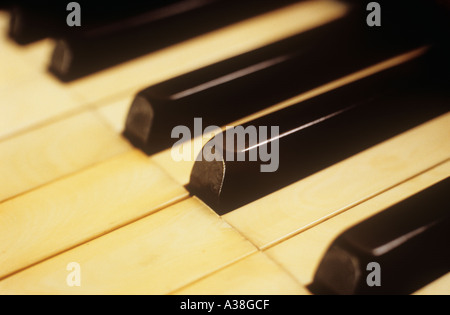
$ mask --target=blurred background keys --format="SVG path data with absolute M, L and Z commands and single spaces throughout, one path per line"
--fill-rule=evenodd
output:
M 263 13 L 283 6 L 296 1 L 294 0 L 281 0 L 276 1 L 266 0 L 242 0 L 238 1 L 212 0 L 182 0 L 178 1 L 164 2 L 158 7 L 140 11 L 133 15 L 87 28 L 81 27 L 75 28 L 67 35 L 60 38 L 56 45 L 49 68 L 51 72 L 64 81 L 70 81 L 90 74 L 188 39 L 249 17 Z M 116 6 L 119 13 L 122 6 Z
M 52 0 L 33 1 L 29 0 L 23 0 L 21 1 L 13 1 L 10 6 L 11 16 L 9 32 L 9 36 L 18 43 L 24 45 L 48 37 L 55 37 L 62 38 L 78 31 L 77 29 L 67 25 L 66 18 L 71 11 L 68 7 L 69 2 Z M 146 12 L 151 12 L 181 1 L 183 0 L 163 0 L 141 1 L 127 1 L 125 6 L 123 3 L 113 3 L 106 5 L 105 3 L 96 1 L 85 1 L 81 0 L 76 2 L 82 7 L 81 18 L 83 31 L 92 29 L 123 21 L 125 19 L 132 18 Z

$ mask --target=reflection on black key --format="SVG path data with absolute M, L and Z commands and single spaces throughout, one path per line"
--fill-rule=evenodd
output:
M 421 23 L 419 35 L 417 28 L 404 19 L 403 23 L 408 26 L 387 25 L 389 20 L 386 16 L 383 20 L 386 25 L 380 31 L 366 27 L 361 22 L 368 12 L 357 7 L 352 7 L 344 17 L 306 32 L 253 51 L 189 73 L 150 87 L 138 93 L 130 109 L 124 134 L 132 144 L 148 154 L 154 153 L 171 147 L 176 140 L 171 138 L 171 132 L 178 124 L 193 129 L 194 117 L 201 117 L 204 124 L 222 126 L 329 82 L 425 44 L 432 44 L 438 36 L 430 22 L 425 28 Z M 416 15 L 407 16 L 407 21 Z
M 238 1 L 220 0 L 182 0 L 180 1 L 172 1 L 159 8 L 138 13 L 131 17 L 87 28 L 76 28 L 68 35 L 57 42 L 50 65 L 50 71 L 61 79 L 67 81 L 75 79 L 140 56 L 227 25 L 236 21 L 280 7 L 296 1 L 297 0 L 242 0 Z M 127 8 L 126 0 L 122 5 Z M 152 69 L 143 69 L 143 71 L 152 71 Z
M 269 134 L 268 140 L 259 138 L 256 142 L 250 144 L 248 136 L 243 146 L 231 146 L 226 135 L 222 135 L 223 143 L 218 145 L 215 138 L 208 144 L 201 160 L 195 163 L 188 189 L 208 204 L 219 214 L 224 214 L 325 168 L 450 110 L 450 95 L 446 84 L 440 81 L 440 75 L 426 72 L 433 68 L 427 61 L 429 57 L 436 60 L 434 56 L 425 56 L 330 92 L 245 124 L 243 129 L 267 127 L 268 131 L 274 126 L 279 126 L 279 136 Z M 272 162 L 276 167 L 274 172 L 263 172 L 261 166 L 271 167 Z M 245 161 L 238 161 L 236 156 L 245 154 Z M 266 158 L 268 153 L 273 152 L 270 161 Z
M 314 281 L 310 288 L 313 293 L 322 294 L 410 294 L 450 271 L 450 178 L 447 179 L 425 190 L 342 233 L 333 243 L 325 255 L 315 275 Z M 378 275 L 368 276 L 373 269 L 366 267 L 371 263 L 378 263 Z

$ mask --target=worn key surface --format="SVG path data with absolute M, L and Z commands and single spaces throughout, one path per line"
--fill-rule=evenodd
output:
M 307 229 L 313 225 L 317 224 L 322 220 L 318 220 L 321 211 L 323 217 L 322 221 L 336 215 L 338 211 L 342 212 L 350 208 L 356 203 L 360 203 L 369 194 L 371 198 L 380 191 L 384 191 L 400 182 L 404 181 L 414 175 L 407 175 L 419 173 L 436 159 L 440 160 L 437 148 L 442 147 L 443 142 L 430 145 L 430 139 L 427 134 L 433 137 L 438 134 L 437 130 L 443 131 L 442 127 L 450 125 L 445 120 L 440 124 L 431 124 L 427 133 L 426 127 L 418 130 L 415 133 L 409 132 L 399 139 L 394 139 L 390 144 L 380 148 L 380 146 L 364 157 L 357 157 L 348 163 L 335 166 L 325 174 L 321 175 L 330 178 L 327 185 L 322 185 L 323 191 L 317 190 L 318 195 L 311 195 L 304 189 L 308 187 L 313 188 L 318 186 L 312 183 L 301 183 L 305 185 L 302 190 L 301 185 L 296 187 L 297 191 L 293 190 L 290 195 L 286 195 L 287 192 L 281 191 L 280 195 L 269 195 L 264 202 L 264 207 L 252 207 L 260 212 L 252 217 L 250 205 L 241 209 L 232 213 L 241 215 L 233 218 L 229 214 L 223 217 L 225 221 L 229 222 L 243 234 L 246 238 L 250 238 L 253 242 L 256 240 L 252 234 L 241 225 L 238 224 L 240 219 L 244 218 L 243 215 L 252 222 L 249 226 L 255 229 L 262 235 L 269 237 L 274 236 L 273 230 L 279 235 L 292 234 L 292 229 L 289 234 L 289 226 L 285 223 L 289 222 L 290 226 L 297 230 L 302 224 L 298 218 L 306 216 L 305 220 L 308 220 L 308 212 L 304 213 L 307 205 L 312 210 L 309 216 L 309 222 L 305 225 Z M 119 269 L 123 271 L 123 257 L 134 257 L 133 261 L 139 262 L 142 256 L 136 252 L 131 253 L 127 250 L 139 250 L 134 248 L 136 243 L 132 241 L 128 244 L 123 243 L 126 248 L 127 254 L 107 254 L 119 249 L 116 242 L 123 237 L 117 237 L 110 242 L 106 241 L 99 243 L 100 245 L 92 247 L 91 244 L 97 242 L 97 240 L 93 240 L 74 249 L 45 261 L 44 262 L 4 279 L 0 284 L 0 288 L 4 289 L 4 292 L 69 292 L 65 280 L 67 273 L 64 269 L 69 262 L 76 261 L 77 257 L 87 257 L 78 259 L 83 263 L 84 259 L 93 259 L 92 264 L 88 269 L 97 270 L 98 266 L 103 266 L 102 261 L 105 261 L 106 257 L 121 257 L 115 261 L 108 274 L 101 274 L 99 282 L 88 282 L 94 284 L 84 287 L 83 292 L 125 292 L 125 290 L 131 290 L 126 292 L 137 292 L 132 290 L 134 286 L 138 292 L 149 292 L 140 290 L 148 290 L 147 286 L 143 287 L 140 285 L 147 285 L 148 282 L 137 276 L 139 268 L 136 269 L 135 273 L 126 275 L 127 279 L 118 281 L 124 291 L 116 291 L 112 286 L 110 291 L 101 286 L 101 283 L 111 283 L 107 279 Z M 184 246 L 193 242 L 185 242 L 187 236 L 192 226 L 188 227 L 183 223 L 187 230 L 177 227 L 171 230 L 168 235 L 179 235 L 183 241 L 175 243 Z M 182 280 L 173 286 L 169 285 L 171 291 L 184 287 L 190 282 L 205 276 L 211 271 L 216 271 L 220 268 L 216 265 L 217 268 L 210 269 L 205 273 L 198 274 L 186 282 Z M 335 200 L 334 196 L 341 195 L 344 207 L 337 204 L 330 206 Z M 268 218 L 266 213 L 260 211 L 262 210 L 271 211 L 272 215 L 269 220 L 270 224 L 264 225 L 265 220 L 260 219 Z M 99 248 L 105 248 L 105 256 L 101 254 L 96 258 L 91 254 L 99 252 Z M 150 265 L 144 264 L 137 264 L 131 263 L 131 265 L 138 266 L 148 271 Z M 353 186 L 342 190 L 342 182 L 353 183 Z M 433 157 L 429 158 L 429 154 L 421 155 L 416 153 L 423 151 L 434 152 Z M 305 197 L 309 196 L 310 203 L 307 198 L 298 199 L 299 194 L 303 189 L 305 192 Z M 119 233 L 120 229 L 105 235 L 98 240 L 106 238 L 113 234 Z M 171 246 L 162 246 L 160 250 L 164 254 Z M 329 208 L 340 210 L 332 213 L 324 214 Z M 81 198 L 77 209 L 90 198 L 85 199 Z M 364 180 L 368 181 L 372 183 L 372 187 L 363 188 L 366 183 Z M 341 183 L 339 180 L 344 173 L 354 178 L 342 178 Z M 333 192 L 332 186 L 333 178 L 336 183 L 335 194 Z M 323 177 L 317 175 L 316 179 L 320 182 L 324 182 Z M 186 213 L 186 206 L 179 209 L 180 213 Z M 30 201 L 35 200 L 42 200 L 42 197 L 36 195 L 35 199 L 31 198 Z M 202 221 L 197 216 L 194 221 L 201 225 Z M 23 251 L 24 257 L 29 257 L 29 251 Z M 168 277 L 165 281 L 171 283 L 173 277 Z M 83 252 L 87 250 L 86 254 L 73 254 L 79 251 Z M 378 165 L 378 168 L 367 167 L 367 165 Z M 206 213 L 209 213 L 217 218 L 209 208 Z M 141 253 L 146 257 L 150 252 L 145 251 Z M 442 152 L 448 157 L 448 148 Z M 194 226 L 193 230 L 197 231 L 201 228 Z M 111 199 L 111 194 L 104 190 L 107 195 Z M 166 213 L 167 208 L 160 212 L 161 214 Z M 134 223 L 129 227 L 129 231 L 136 230 L 131 227 Z M 173 249 L 179 253 L 179 246 Z M 49 188 L 47 193 L 51 193 L 54 190 Z M 108 265 L 111 266 L 111 260 L 108 258 Z M 224 222 L 220 220 L 221 224 L 213 226 L 216 228 Z M 60 199 L 63 203 L 67 196 Z M 159 285 L 164 286 L 164 281 L 161 281 Z M 80 185 L 86 185 L 86 182 L 80 182 Z M 133 205 L 125 208 L 129 209 L 133 209 Z M 146 232 L 151 231 L 147 228 L 143 228 Z M 231 261 L 227 261 L 230 263 L 235 261 L 236 257 Z M 320 210 L 321 202 L 324 209 Z M 443 139 L 448 134 L 444 132 Z M 220 264 L 221 269 L 226 265 Z M 135 222 L 140 225 L 141 220 Z M 187 234 L 179 232 L 185 230 Z M 285 210 L 292 210 L 288 217 L 289 212 Z M 147 218 L 151 221 L 152 215 Z M 401 158 L 402 153 L 406 159 Z M 284 222 L 284 227 L 279 224 Z M 114 187 L 118 183 L 114 181 Z M 97 188 L 97 194 L 101 189 Z M 91 201 L 95 205 L 97 201 Z M 79 227 L 88 225 L 76 225 Z M 114 163 L 113 168 L 118 166 Z M 203 239 L 205 234 L 201 233 Z M 323 197 L 328 194 L 328 198 Z M 295 207 L 300 207 L 300 211 Z M 173 221 L 168 216 L 168 220 Z M 189 254 L 190 249 L 186 249 Z M 131 286 L 126 286 L 129 282 Z M 146 241 L 150 238 L 145 237 Z M 107 242 L 111 244 L 106 246 Z M 169 258 L 171 262 L 174 259 Z M 185 257 L 181 258 L 182 262 Z M 92 252 L 88 249 L 92 248 Z M 117 263 L 117 267 L 113 266 Z M 389 161 L 388 165 L 385 163 Z M 375 175 L 379 177 L 374 178 Z M 310 202 L 313 200 L 317 202 Z
M 237 292 L 244 294 L 253 294 L 257 292 L 264 294 L 313 294 L 307 289 L 301 292 L 295 291 L 295 286 L 283 276 L 286 272 L 303 286 L 309 284 L 312 280 L 321 258 L 329 245 L 338 234 L 347 228 L 372 216 L 386 208 L 417 193 L 438 182 L 450 174 L 450 163 L 447 162 L 417 176 L 412 179 L 401 184 L 327 221 L 314 226 L 294 237 L 264 251 L 265 256 L 260 253 L 255 254 L 212 274 L 205 278 L 195 282 L 175 292 L 175 294 L 191 294 L 195 295 L 210 294 L 233 294 Z M 413 294 L 449 294 L 449 277 L 446 275 L 422 288 Z M 278 267 L 282 267 L 284 272 L 279 271 Z M 277 205 L 267 203 L 268 207 Z M 272 262 L 266 258 L 272 258 Z
M 193 219 L 194 224 L 185 224 L 190 212 L 190 206 L 186 207 L 186 201 L 176 206 L 179 219 L 172 218 L 171 211 L 164 210 L 155 215 L 150 216 L 137 222 L 99 238 L 30 268 L 9 277 L 0 282 L 0 290 L 6 294 L 17 292 L 37 293 L 52 293 L 57 292 L 62 293 L 131 292 L 144 293 L 153 292 L 167 292 L 158 290 L 164 287 L 173 290 L 184 287 L 188 290 L 190 282 L 198 283 L 200 293 L 203 285 L 208 286 L 208 278 L 199 282 L 196 281 L 214 271 L 218 271 L 211 279 L 215 277 L 223 278 L 222 273 L 228 274 L 228 268 L 220 270 L 227 265 L 220 264 L 220 268 L 207 269 L 205 274 L 198 271 L 204 264 L 197 265 L 196 277 L 187 272 L 183 267 L 167 267 L 167 259 L 175 264 L 186 263 L 191 264 L 191 246 L 201 246 L 196 250 L 192 250 L 198 262 L 198 251 L 205 253 L 205 244 L 198 245 L 199 239 L 205 240 L 203 228 L 205 224 L 202 219 L 207 212 L 211 218 L 218 217 L 209 209 L 202 210 Z M 87 277 L 80 288 L 76 287 L 71 291 L 66 282 L 67 272 L 65 268 L 69 262 L 75 262 L 87 268 L 87 274 L 83 273 Z M 159 250 L 142 250 L 139 242 L 153 242 L 153 240 L 158 243 Z M 184 273 L 182 277 L 168 277 L 164 270 L 179 270 Z M 147 255 L 161 253 L 163 259 L 160 266 L 157 260 L 152 259 Z M 159 281 L 149 283 L 151 277 L 155 277 L 156 271 L 165 276 Z M 448 176 L 448 164 L 446 168 L 437 168 L 439 176 Z M 208 232 L 212 233 L 225 223 L 220 219 L 220 223 L 214 224 Z M 407 189 L 401 190 L 397 196 L 401 198 L 413 189 L 405 185 Z M 161 239 L 172 240 L 173 247 L 160 244 Z M 167 225 L 163 222 L 171 222 L 176 225 L 166 231 Z M 256 274 L 252 276 L 264 282 L 264 276 Z M 276 203 L 266 203 L 267 208 L 277 207 Z M 192 236 L 196 241 L 185 242 L 188 235 Z M 127 266 L 135 266 L 130 268 L 126 267 L 123 257 L 131 257 L 127 262 Z M 100 273 L 98 272 L 98 266 L 109 266 Z M 189 231 L 194 225 L 193 231 L 201 231 L 193 236 Z M 245 286 L 235 283 L 236 287 L 246 291 Z M 143 221 L 153 221 L 151 229 Z M 232 273 L 234 268 L 240 268 L 241 264 L 237 262 L 236 267 L 230 266 Z M 424 176 L 419 176 L 430 181 L 426 171 Z M 183 246 L 185 250 L 180 253 L 180 249 L 176 244 Z M 288 257 L 295 257 L 290 248 Z M 174 242 L 177 234 L 180 238 L 180 242 Z M 125 275 L 117 279 L 117 273 L 123 275 L 125 270 Z M 123 235 L 130 234 L 134 241 Z M 141 237 L 139 233 L 145 233 L 146 237 Z M 181 259 L 174 259 L 172 255 L 176 255 Z M 435 180 L 436 175 L 432 175 L 431 181 Z M 236 244 L 228 248 L 236 249 Z M 279 282 L 284 277 L 281 272 Z M 204 206 L 196 205 L 192 204 L 195 208 Z M 142 224 L 142 229 L 136 226 Z M 231 232 L 231 226 L 226 225 Z M 194 284 L 192 293 L 196 290 Z M 149 249 L 148 244 L 143 247 Z M 152 232 L 153 238 L 148 233 Z M 162 222 L 159 218 L 165 218 Z M 165 237 L 166 233 L 171 237 Z M 220 291 L 220 285 L 216 290 Z M 356 215 L 350 213 L 351 217 Z M 232 259 L 229 263 L 236 261 Z M 244 267 L 247 262 L 243 262 Z M 227 282 L 231 281 L 230 277 Z
M 193 197 L 98 238 L 0 281 L 0 294 L 167 294 L 247 256 L 255 252 L 255 247 L 227 224 L 204 204 Z M 66 268 L 70 262 L 76 262 L 81 266 L 82 282 L 80 287 L 70 287 L 66 281 L 68 273 Z M 133 205 L 129 205 L 129 209 L 133 209 Z
M 5 38 L 9 16 L 2 12 L 0 16 L 4 31 L 2 40 L 4 45 L 0 53 L 3 71 L 0 77 L 0 98 L 2 102 L 0 123 L 0 150 L 5 153 L 2 157 L 4 164 L 3 174 L 9 178 L 10 184 L 6 184 L 0 199 L 10 198 L 16 195 L 73 173 L 121 152 L 129 150 L 129 145 L 117 135 L 123 130 L 125 113 L 131 103 L 135 86 L 143 85 L 150 80 L 159 80 L 153 74 L 164 77 L 168 73 L 176 74 L 186 66 L 192 66 L 189 61 L 201 64 L 207 62 L 211 54 L 207 54 L 207 60 L 198 57 L 199 52 L 204 51 L 222 42 L 231 42 L 240 43 L 239 36 L 250 36 L 255 40 L 245 42 L 251 45 L 258 45 L 259 41 L 271 41 L 290 32 L 301 31 L 318 24 L 325 22 L 321 19 L 333 19 L 345 12 L 345 6 L 332 3 L 328 1 L 307 2 L 292 6 L 287 10 L 280 10 L 240 24 L 243 29 L 233 27 L 228 31 L 224 31 L 222 36 L 216 33 L 164 51 L 156 55 L 150 55 L 129 65 L 109 71 L 106 78 L 113 78 L 114 90 L 106 87 L 105 76 L 79 81 L 74 85 L 61 84 L 43 72 L 52 42 L 46 39 L 20 48 Z M 286 23 L 275 31 L 256 34 L 255 30 L 266 24 L 274 18 Z M 138 74 L 128 72 L 135 66 L 139 68 L 146 65 L 156 70 L 152 73 Z M 221 58 L 219 54 L 241 49 L 246 45 L 228 45 L 217 52 L 216 58 Z M 306 17 L 299 25 L 294 25 L 293 15 L 300 13 Z M 88 90 L 73 89 L 85 83 L 89 86 Z M 192 58 L 186 58 L 186 50 L 193 52 Z M 105 124 L 102 118 L 114 128 L 115 134 Z M 17 164 L 25 159 L 31 160 L 33 163 Z M 55 157 L 71 156 L 58 162 Z M 130 83 L 123 94 L 123 83 Z M 59 128 L 65 129 L 60 132 L 54 132 Z M 89 109 L 95 110 L 89 115 Z
M 26 192 L 62 177 L 66 176 L 112 157 L 131 150 L 130 146 L 92 111 L 86 111 L 63 120 L 54 122 L 36 130 L 0 142 L 0 176 L 5 180 L 0 183 L 0 202 L 4 200 Z
M 43 186 L 28 193 L 11 199 L 0 204 L 0 278 L 4 277 L 28 266 L 111 231 L 186 198 L 188 194 L 186 190 L 175 182 L 139 151 L 131 151 L 62 179 Z
M 316 272 L 322 259 L 330 246 L 337 237 L 346 230 L 353 226 L 363 222 L 390 207 L 428 188 L 441 181 L 450 175 L 450 162 L 448 161 L 417 175 L 411 179 L 400 184 L 362 203 L 355 205 L 346 211 L 339 214 L 319 224 L 315 224 L 296 235 L 274 246 L 267 249 L 265 253 L 282 265 L 287 270 L 301 283 L 308 285 L 312 283 Z M 448 294 L 448 276 L 445 276 L 440 279 L 426 286 L 417 292 L 424 294 L 430 293 L 435 294 Z M 367 270 L 363 272 L 366 277 L 370 274 Z M 332 195 L 326 195 L 322 198 L 332 198 Z M 383 269 L 381 269 L 382 283 L 383 286 Z M 403 219 L 407 222 L 408 217 Z M 407 268 L 407 265 L 400 268 Z
M 109 71 L 105 76 L 95 77 L 83 82 L 78 81 L 76 87 L 90 85 L 88 90 L 73 89 L 74 85 L 62 85 L 40 73 L 49 41 L 39 42 L 19 50 L 7 40 L 5 50 L 0 51 L 12 59 L 8 64 L 17 65 L 16 61 L 21 60 L 30 74 L 28 78 L 17 77 L 17 81 L 7 81 L 14 90 L 3 89 L 2 100 L 7 100 L 10 106 L 1 107 L 5 110 L 4 143 L 16 148 L 16 153 L 23 152 L 39 155 L 38 164 L 47 165 L 55 164 L 50 157 L 46 158 L 37 152 L 42 148 L 37 142 L 49 141 L 46 132 L 57 143 L 58 135 L 51 132 L 52 128 L 70 125 L 78 115 L 85 117 L 80 107 L 94 106 L 100 115 L 117 105 L 122 108 L 126 95 L 121 99 L 114 98 L 116 92 L 130 91 L 137 82 L 147 82 L 144 76 L 130 75 L 130 69 L 140 68 L 143 64 L 154 65 L 163 58 L 172 66 L 165 72 L 156 70 L 157 76 L 150 77 L 150 81 L 182 71 L 184 67 L 192 67 L 247 49 L 302 30 L 314 23 L 323 23 L 314 14 L 320 11 L 330 18 L 341 15 L 346 7 L 329 1 L 301 3 L 266 15 L 227 29 L 162 52 L 160 56 L 149 57 L 151 61 L 141 60 L 120 68 Z M 28 174 L 32 179 L 23 185 L 19 183 L 8 195 L 12 196 L 22 191 L 35 190 L 1 204 L 1 213 L 5 218 L 15 214 L 14 223 L 5 219 L 11 225 L 3 230 L 4 247 L 14 240 L 13 234 L 27 230 L 26 225 L 43 226 L 33 239 L 25 234 L 16 241 L 22 240 L 28 244 L 23 251 L 8 250 L 1 276 L 13 273 L 59 252 L 95 237 L 178 200 L 185 198 L 187 193 L 179 186 L 172 186 L 170 179 L 164 177 L 158 168 L 143 161 L 137 153 L 126 154 L 115 160 L 106 162 L 72 176 L 70 174 L 106 158 L 91 152 L 96 161 L 90 160 L 89 151 L 79 150 L 67 143 L 67 148 L 89 157 L 83 160 L 77 153 L 75 166 L 68 169 L 63 164 L 57 172 L 45 172 L 41 178 L 35 168 L 33 174 Z M 197 54 L 206 47 L 216 47 L 219 42 L 237 43 L 202 60 Z M 154 191 L 147 186 L 157 181 L 167 193 L 159 191 L 155 205 L 140 195 L 143 191 Z M 286 22 L 274 32 L 256 32 L 269 20 Z M 81 147 L 87 144 L 83 131 L 70 129 Z M 117 189 L 128 192 L 121 184 L 140 187 L 124 197 L 111 191 Z M 100 224 L 96 226 L 84 225 L 88 231 L 79 231 L 77 223 L 84 218 Z M 51 242 L 40 242 L 40 232 L 45 239 L 64 230 L 65 238 L 54 237 Z M 186 55 L 186 49 L 192 53 L 192 58 L 183 58 L 179 68 L 173 66 L 173 60 Z M 119 89 L 105 88 L 105 82 L 113 78 Z M 106 198 L 100 197 L 102 188 L 106 196 L 115 196 L 120 202 L 111 198 L 111 203 L 103 203 Z M 25 148 L 19 147 L 20 139 L 24 143 L 29 141 L 36 142 L 36 146 Z M 127 145 L 120 141 L 107 149 L 126 149 Z M 114 212 L 118 217 L 109 217 L 110 204 L 114 209 L 121 208 L 124 212 Z M 110 221 L 94 219 L 90 220 L 85 211 L 95 216 L 108 217 Z M 306 17 L 302 24 L 294 23 L 299 12 Z M 253 33 L 252 40 L 242 43 L 236 38 L 249 36 Z M 68 224 L 62 224 L 59 230 L 56 226 L 62 221 L 50 219 L 56 215 Z M 103 129 L 102 123 L 91 116 L 93 124 Z M 107 131 L 106 141 L 119 138 Z M 114 128 L 118 129 L 120 124 L 113 112 Z M 57 155 L 65 154 L 62 146 L 57 146 Z M 16 121 L 12 121 L 14 111 L 21 112 Z M 117 180 L 121 185 L 102 185 Z M 132 212 L 126 210 L 125 203 L 134 208 Z M 61 176 L 68 177 L 45 185 Z M 18 143 L 14 144 L 13 139 L 19 134 Z M 105 98 L 105 102 L 98 104 L 94 102 Z M 13 158 L 9 149 L 6 158 Z M 17 67 L 13 66 L 10 71 L 14 74 Z M 145 181 L 144 185 L 137 184 L 141 180 Z M 95 142 L 101 139 L 97 138 L 88 141 Z M 3 21 L 7 19 L 7 15 L 2 15 Z M 130 84 L 124 87 L 120 82 Z M 66 219 L 64 213 L 71 213 Z M 133 176 L 141 171 L 141 176 Z M 91 192 L 86 191 L 95 186 Z M 100 148 L 98 141 L 96 150 Z M 141 205 L 133 206 L 134 202 Z
M 233 226 L 260 248 L 267 248 L 303 231 L 379 194 L 384 191 L 404 181 L 441 163 L 450 157 L 450 145 L 447 138 L 450 133 L 450 112 L 433 120 L 386 141 L 271 194 L 224 215 L 225 220 Z
M 184 288 L 175 291 L 173 294 L 180 295 L 307 295 L 311 293 L 301 284 L 294 279 L 282 268 L 264 254 L 265 253 L 258 252 L 243 259 L 200 280 L 190 284 Z
M 67 264 L 64 263 L 62 267 L 63 271 L 64 269 L 65 271 L 60 273 L 60 278 L 61 278 L 65 279 L 67 275 L 67 270 L 65 269 L 67 265 Z M 96 93 L 87 93 L 84 95 L 90 95 L 95 97 L 93 98 L 98 98 L 101 93 L 96 95 L 94 94 Z M 105 107 L 106 108 L 101 108 L 101 110 L 105 109 L 106 110 L 103 112 L 107 112 L 107 108 Z M 113 120 L 117 118 L 118 117 L 114 117 L 114 114 L 112 114 L 113 118 Z M 56 285 L 59 285 L 59 283 L 58 281 L 60 280 L 56 280 L 56 282 L 58 282 Z M 96 267 L 92 269 L 95 270 L 99 271 L 97 270 Z M 27 281 L 27 280 L 23 278 L 25 282 Z M 383 159 L 381 156 L 378 158 Z M 109 108 L 113 108 L 115 106 L 113 106 Z M 12 290 L 10 291 L 6 290 L 9 292 L 12 292 Z M 43 269 L 41 269 L 41 271 L 45 270 Z M 146 288 L 142 289 L 145 290 L 146 290 Z M 144 291 L 139 291 L 142 292 L 146 292 Z M 395 167 L 392 168 L 395 169 Z M 43 273 L 41 275 L 42 277 Z M 63 284 L 66 285 L 66 283 Z M 20 285 L 17 286 L 20 287 Z M 98 89 L 98 84 L 97 87 Z M 120 108 L 120 103 L 119 106 Z M 63 282 L 65 281 L 64 279 Z M 385 156 L 384 158 L 386 158 Z M 182 286 L 184 286 L 183 284 Z M 18 290 L 20 290 L 19 288 Z M 30 291 L 32 291 L 31 289 Z M 94 89 L 95 91 L 95 88 Z M 11 285 L 11 282 L 10 283 Z

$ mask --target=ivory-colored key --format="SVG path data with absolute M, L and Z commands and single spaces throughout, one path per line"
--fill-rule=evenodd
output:
M 264 254 L 265 253 L 258 252 L 207 277 L 174 292 L 173 294 L 180 295 L 306 295 L 310 293 L 286 272 Z
M 20 82 L 29 76 L 31 71 L 27 63 L 23 60 L 13 55 L 9 54 L 7 50 L 2 47 L 6 47 L 5 40 L 0 37 L 0 41 L 2 46 L 0 50 L 1 69 L 0 80 L 0 93 L 7 91 L 8 88 L 18 82 Z
M 126 119 L 129 108 L 133 100 L 134 95 L 126 95 L 128 96 L 121 97 L 109 102 L 105 105 L 103 104 L 94 108 L 110 125 L 116 133 L 120 134 L 124 130 L 125 126 Z
M 241 232 L 261 249 L 271 246 L 305 230 L 379 194 L 388 189 L 450 158 L 450 143 L 447 138 L 450 133 L 450 112 L 369 149 L 298 182 L 225 215 L 224 219 Z
M 0 294 L 166 294 L 184 286 L 255 252 L 255 247 L 234 230 L 212 211 L 197 199 L 191 198 L 163 210 L 61 254 L 0 281 Z M 66 269 L 70 263 L 78 263 L 80 279 L 80 286 L 70 286 L 76 276 Z M 134 206 L 128 205 L 127 210 L 132 211 Z
M 188 194 L 184 188 L 174 182 L 139 151 L 130 151 L 71 176 L 62 179 L 0 204 L 0 279 L 47 258 L 150 214 L 178 201 L 187 198 Z
M 1 42 L 5 43 L 4 47 L 4 53 L 8 53 L 11 58 L 15 58 L 16 62 L 19 60 L 23 60 L 28 66 L 29 73 L 46 73 L 48 63 L 48 59 L 51 54 L 53 48 L 55 44 L 54 40 L 49 38 L 38 41 L 24 46 L 17 44 L 10 39 L 6 37 L 5 33 L 0 34 L 0 36 L 4 36 Z M 28 79 L 25 76 L 24 79 Z
M 82 107 L 81 103 L 63 88 L 63 85 L 47 75 L 36 73 L 31 75 L 28 79 L 17 84 L 12 84 L 6 89 L 0 90 L 0 100 L 2 105 L 0 108 L 0 140 L 16 135 L 17 133 L 44 125 L 56 120 L 62 116 L 67 116 L 74 113 L 76 109 Z
M 393 187 L 380 195 L 355 206 L 340 214 L 289 239 L 279 244 L 267 249 L 265 252 L 273 259 L 279 263 L 287 270 L 301 283 L 308 286 L 312 281 L 316 270 L 323 256 L 334 239 L 345 230 L 397 203 L 421 191 L 445 178 L 450 175 L 450 160 Z
M 0 19 L 3 30 L 0 34 L 0 66 L 1 70 L 0 77 L 0 100 L 1 104 L 0 111 L 0 140 L 37 124 L 41 124 L 64 113 L 68 113 L 79 105 L 79 101 L 64 89 L 62 84 L 45 73 L 45 64 L 44 59 L 49 57 L 52 45 L 52 41 L 48 39 L 25 46 L 21 46 L 16 44 L 8 38 L 7 31 L 9 23 L 9 14 L 1 12 Z
M 436 280 L 414 293 L 413 295 L 450 295 L 450 273 L 449 273 L 444 276 Z
M 120 137 L 94 113 L 90 111 L 86 111 L 69 118 L 53 123 L 28 133 L 0 142 L 0 177 L 4 180 L 0 181 L 0 202 L 6 199 L 23 193 L 54 180 L 70 174 L 124 152 L 131 150 L 130 145 Z
M 4 33 L 7 29 L 8 25 L 8 18 L 9 16 L 7 12 L 1 11 L 0 12 L 0 32 Z

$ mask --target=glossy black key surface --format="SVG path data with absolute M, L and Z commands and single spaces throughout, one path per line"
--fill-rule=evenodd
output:
M 205 146 L 207 150 L 202 160 L 195 163 L 188 189 L 208 204 L 219 214 L 224 214 L 325 168 L 450 110 L 450 94 L 447 87 L 448 83 L 442 82 L 440 73 L 431 73 L 433 68 L 428 61 L 438 59 L 432 55 L 420 58 L 335 90 L 245 124 L 243 128 L 254 128 L 267 127 L 269 132 L 273 126 L 279 126 L 280 137 L 269 133 L 269 141 L 259 140 L 255 143 L 249 143 L 248 139 L 243 147 L 229 147 L 226 143 L 226 135 L 222 135 L 224 149 L 220 148 L 215 139 Z M 261 165 L 270 165 L 278 160 L 278 168 L 273 172 L 262 172 Z M 274 152 L 270 161 L 265 154 L 260 158 L 259 153 Z M 245 161 L 237 161 L 237 155 L 245 153 Z M 218 147 L 219 157 L 209 149 Z M 249 159 L 253 155 L 258 156 L 256 160 Z M 438 67 L 444 66 L 440 62 Z M 445 69 L 441 76 L 445 76 Z
M 27 44 L 41 39 L 47 37 L 66 37 L 79 31 L 77 28 L 69 27 L 67 24 L 66 19 L 70 12 L 67 8 L 68 2 L 57 0 L 24 0 L 20 1 L 14 1 L 11 10 L 11 18 L 9 32 L 11 38 L 20 44 Z M 141 1 L 133 0 L 119 3 L 119 2 L 108 4 L 97 1 L 79 0 L 77 2 L 82 9 L 81 14 L 82 27 L 83 31 L 119 22 L 146 12 L 151 12 L 183 0 L 163 0 Z
M 322 294 L 410 294 L 450 271 L 450 177 L 441 182 L 395 205 L 375 216 L 343 232 L 331 245 L 320 264 L 310 287 L 313 293 Z M 370 276 L 369 283 L 367 279 L 374 269 L 366 267 L 371 263 L 378 264 L 379 274 Z
M 49 70 L 63 81 L 70 81 L 76 79 L 157 50 L 255 15 L 275 9 L 297 1 L 298 0 L 280 0 L 276 1 L 268 0 L 182 0 L 180 1 L 172 1 L 159 8 L 138 13 L 131 17 L 87 28 L 82 27 L 74 28 L 69 34 L 58 40 L 52 58 Z M 128 2 L 123 2 L 122 6 L 126 7 Z M 143 71 L 151 71 L 151 69 L 143 69 Z M 120 12 L 120 4 L 117 8 Z
M 133 145 L 147 153 L 151 154 L 171 147 L 176 142 L 171 137 L 171 131 L 178 125 L 186 126 L 193 130 L 194 117 L 201 117 L 204 124 L 222 126 L 329 82 L 425 44 L 432 44 L 439 36 L 432 23 L 423 28 L 409 24 L 406 20 L 412 19 L 415 15 L 402 18 L 406 26 L 389 25 L 383 26 L 382 31 L 363 26 L 362 18 L 367 16 L 367 12 L 356 5 L 342 18 L 317 28 L 267 46 L 169 80 L 150 87 L 138 93 L 130 108 L 124 134 Z M 383 19 L 386 24 L 395 17 Z M 422 33 L 418 34 L 417 27 Z

